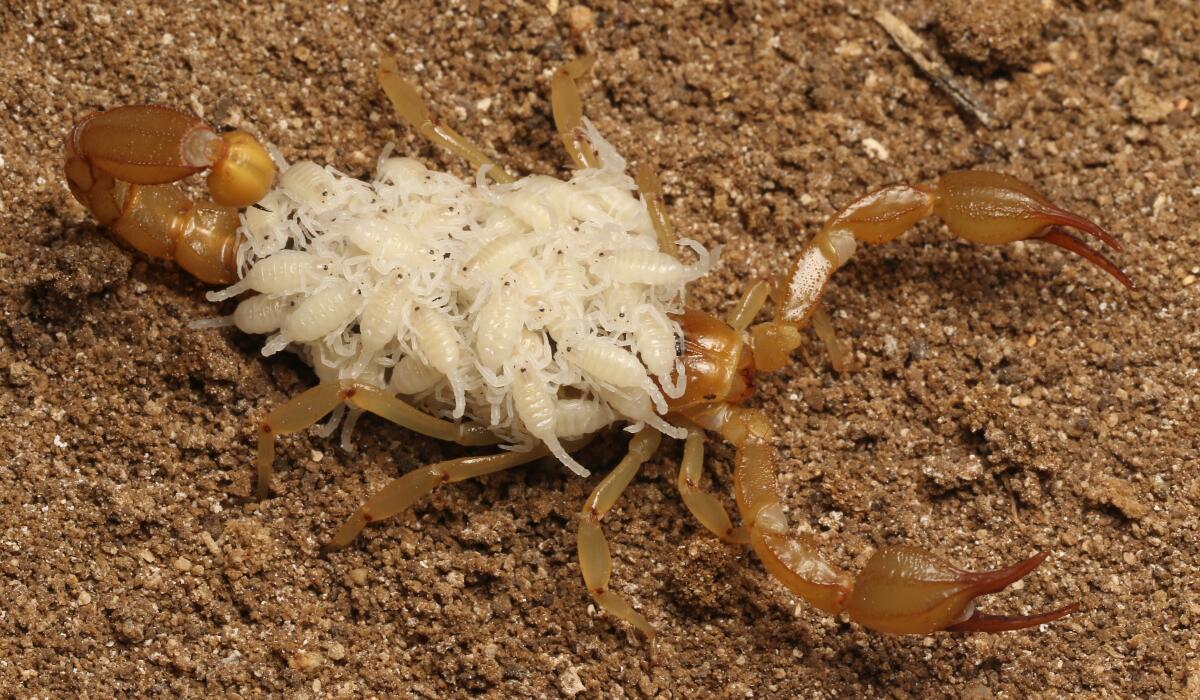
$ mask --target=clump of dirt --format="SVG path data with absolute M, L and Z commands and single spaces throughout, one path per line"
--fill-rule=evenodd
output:
M 1046 56 L 1044 32 L 1051 17 L 1052 4 L 1027 0 L 940 0 L 936 12 L 937 32 L 946 56 L 962 59 L 990 70 L 1004 70 L 1025 69 Z

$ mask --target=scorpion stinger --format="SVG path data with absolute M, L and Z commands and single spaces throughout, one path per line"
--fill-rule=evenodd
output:
M 235 255 L 240 243 L 238 209 L 260 201 L 274 182 L 275 168 L 265 149 L 248 133 L 236 130 L 220 136 L 202 120 L 184 112 L 161 106 L 139 105 L 120 107 L 90 115 L 79 121 L 66 139 L 65 171 L 71 192 L 101 224 L 110 227 L 125 242 L 150 257 L 173 260 L 199 280 L 214 284 L 229 284 L 236 280 Z M 213 201 L 193 201 L 172 183 L 211 167 L 206 183 Z

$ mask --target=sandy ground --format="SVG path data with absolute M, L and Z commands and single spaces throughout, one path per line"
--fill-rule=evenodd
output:
M 0 696 L 560 697 L 1200 697 L 1200 517 L 1197 292 L 1200 11 L 1193 2 L 1010 2 L 984 14 L 972 2 L 898 3 L 891 8 L 947 55 L 953 68 L 999 119 L 991 130 L 962 117 L 873 23 L 867 2 L 595 4 L 592 30 L 578 9 L 564 0 L 554 13 L 544 5 L 401 3 L 386 9 L 306 2 L 270 10 L 229 3 L 6 4 L 0 15 Z M 1017 589 L 988 600 L 990 609 L 1029 612 L 1076 599 L 1082 612 L 1039 630 L 995 636 L 883 637 L 808 609 L 765 574 L 753 556 L 713 541 L 684 511 L 673 486 L 680 445 L 666 447 L 605 520 L 616 558 L 615 583 L 660 629 L 655 653 L 625 627 L 590 609 L 573 556 L 578 507 L 591 485 L 551 462 L 439 491 L 408 517 L 374 528 L 353 549 L 322 559 L 316 550 L 364 498 L 398 472 L 456 451 L 369 418 L 360 423 L 357 455 L 309 433 L 283 442 L 277 492 L 265 502 L 250 501 L 251 418 L 313 383 L 311 372 L 289 355 L 261 359 L 257 339 L 185 325 L 217 313 L 190 278 L 111 243 L 69 196 L 61 176 L 61 139 L 75 119 L 93 109 L 146 102 L 176 105 L 262 135 L 291 158 L 312 157 L 362 175 L 386 143 L 462 174 L 464 168 L 400 127 L 372 78 L 380 55 L 394 53 L 442 114 L 516 170 L 560 174 L 568 167 L 549 122 L 548 76 L 590 41 L 601 58 L 584 91 L 585 111 L 629 158 L 658 164 L 678 228 L 727 252 L 722 271 L 698 283 L 697 304 L 726 310 L 747 278 L 775 272 L 829 214 L 858 195 L 890 181 L 925 182 L 954 167 L 993 167 L 1035 183 L 1059 203 L 1104 222 L 1127 247 L 1114 256 L 1140 285 L 1133 295 L 1077 259 L 1038 243 L 983 250 L 952 239 L 930 222 L 897 243 L 863 252 L 832 284 L 827 302 L 860 370 L 837 376 L 811 339 L 788 370 L 764 378 L 759 399 L 777 418 L 789 466 L 781 481 L 794 522 L 816 533 L 837 563 L 855 569 L 882 543 L 918 542 L 972 568 L 1000 565 L 1048 548 L 1055 557 Z M 711 471 L 722 492 L 728 491 L 730 450 L 711 442 Z M 585 455 L 602 471 L 619 453 L 613 446 Z

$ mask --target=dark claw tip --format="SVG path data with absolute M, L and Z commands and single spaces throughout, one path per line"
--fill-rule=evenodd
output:
M 960 632 L 996 632 L 1020 630 L 1051 622 L 1066 616 L 1079 608 L 1078 603 L 1072 603 L 1057 609 L 1032 615 L 993 615 L 974 609 L 970 617 L 958 623 L 948 626 L 945 630 Z M 1015 582 L 1025 577 L 1043 563 L 1049 556 L 1049 551 L 1043 551 L 1023 561 L 1009 567 L 987 572 L 968 573 L 963 576 L 963 581 L 970 583 L 972 592 L 976 596 L 998 592 Z
M 1006 568 L 983 572 L 973 572 L 965 574 L 961 580 L 965 583 L 969 583 L 975 596 L 985 595 L 998 592 L 1029 574 L 1044 562 L 1049 556 L 1049 551 L 1043 551 L 1023 561 Z
M 1057 609 L 1032 615 L 993 615 L 981 612 L 977 610 L 967 619 L 962 622 L 947 627 L 946 631 L 961 632 L 995 632 L 1012 631 L 1030 628 L 1055 621 L 1079 610 L 1079 603 L 1074 602 Z
M 1136 289 L 1134 282 L 1114 263 L 1102 254 L 1091 249 L 1082 241 L 1058 226 L 1050 226 L 1042 234 L 1031 240 L 1040 240 L 1051 244 L 1078 255 L 1112 276 L 1125 287 L 1131 291 Z
M 1092 236 L 1101 241 L 1106 245 L 1118 252 L 1122 250 L 1120 243 L 1104 229 L 1090 220 L 1071 212 L 1053 207 L 1049 207 L 1042 215 L 1052 224 L 1073 228 Z

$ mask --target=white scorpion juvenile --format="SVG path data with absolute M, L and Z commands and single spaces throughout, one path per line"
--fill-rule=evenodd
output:
M 252 136 L 237 131 L 221 135 L 193 115 L 157 106 L 123 106 L 80 119 L 66 140 L 66 176 L 74 196 L 126 243 L 152 257 L 171 259 L 202 281 L 226 286 L 208 295 L 213 302 L 245 295 L 231 315 L 203 325 L 235 325 L 245 332 L 267 334 L 264 356 L 290 347 L 311 365 L 321 382 L 258 421 L 257 494 L 268 497 L 276 436 L 308 428 L 330 413 L 328 432 L 342 419 L 343 442 L 348 444 L 357 414 L 365 410 L 419 433 L 469 446 L 504 444 L 500 453 L 458 458 L 412 470 L 374 495 L 335 534 L 326 551 L 347 547 L 367 524 L 395 516 L 440 485 L 496 472 L 552 455 L 583 478 L 590 474 L 572 455 L 599 430 L 621 423 L 633 434 L 627 455 L 596 487 L 579 517 L 578 552 L 583 580 L 599 607 L 654 637 L 652 625 L 609 587 L 612 560 L 599 523 L 664 435 L 686 440 L 678 484 L 683 500 L 704 527 L 726 542 L 752 547 L 772 575 L 815 607 L 887 633 L 1016 630 L 1052 621 L 1076 609 L 1074 604 L 1032 616 L 988 615 L 976 609 L 974 600 L 1022 578 L 1047 558 L 1045 552 L 1004 570 L 964 572 L 924 549 L 901 545 L 880 547 L 856 578 L 825 560 L 811 536 L 794 534 L 777 493 L 776 474 L 782 465 L 766 413 L 743 405 L 753 393 L 755 372 L 780 369 L 799 343 L 799 329 L 811 323 L 839 363 L 831 326 L 819 303 L 830 275 L 849 261 L 860 243 L 891 242 L 920 220 L 937 213 L 955 235 L 976 243 L 1045 241 L 1080 255 L 1131 288 L 1133 284 L 1114 264 L 1065 229 L 1076 228 L 1119 250 L 1117 242 L 1096 224 L 1056 207 L 1026 183 L 986 170 L 949 173 L 930 186 L 893 185 L 860 198 L 835 215 L 807 244 L 786 275 L 753 283 L 726 322 L 685 305 L 686 286 L 709 271 L 716 257 L 694 240 L 677 239 L 667 218 L 657 178 L 645 167 L 629 178 L 625 162 L 583 116 L 577 83 L 595 60 L 587 55 L 560 68 L 550 81 L 555 124 L 576 170 L 568 181 L 538 175 L 516 179 L 460 134 L 436 119 L 389 59 L 379 71 L 383 88 L 400 115 L 429 140 L 470 161 L 477 175 L 469 182 L 384 151 L 372 181 L 361 181 L 310 161 L 285 164 L 276 188 L 273 158 Z M 720 499 L 701 489 L 704 431 L 722 434 L 736 449 L 733 490 L 743 524 L 735 528 Z M 192 201 L 171 183 L 206 169 L 212 201 Z M 770 300 L 775 308 L 771 320 L 753 323 Z

